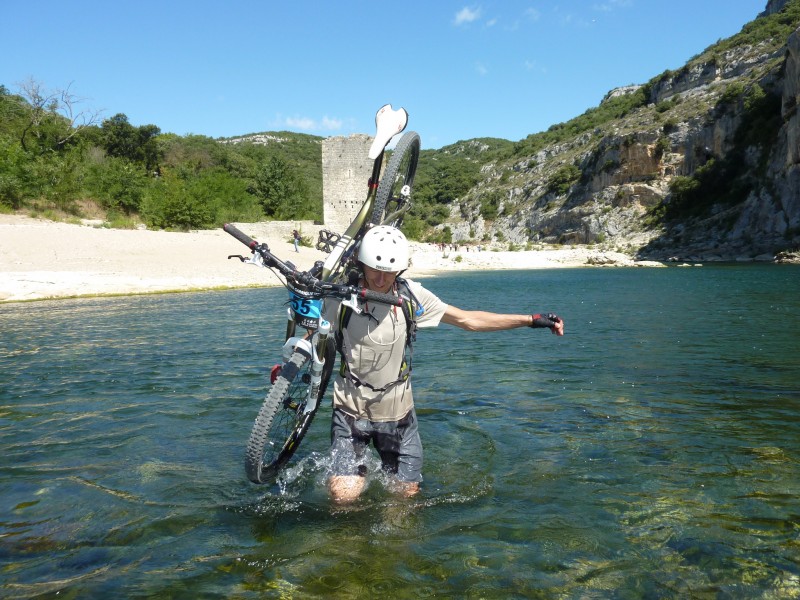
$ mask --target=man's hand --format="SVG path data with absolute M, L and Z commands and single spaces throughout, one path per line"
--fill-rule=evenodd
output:
M 549 328 L 553 334 L 560 336 L 564 336 L 564 324 L 562 319 L 553 313 L 541 314 L 538 313 L 531 315 L 532 321 L 530 327 L 533 328 Z

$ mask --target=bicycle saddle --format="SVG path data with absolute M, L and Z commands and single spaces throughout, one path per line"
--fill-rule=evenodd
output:
M 376 134 L 369 151 L 368 157 L 373 160 L 379 156 L 393 136 L 402 131 L 406 126 L 408 119 L 408 114 L 404 108 L 393 110 L 391 104 L 386 104 L 377 111 L 375 120 L 376 124 Z

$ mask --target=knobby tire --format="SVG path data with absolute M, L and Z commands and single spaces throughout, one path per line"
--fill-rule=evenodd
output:
M 420 137 L 416 132 L 410 131 L 403 134 L 392 153 L 383 175 L 380 180 L 370 221 L 374 225 L 388 225 L 399 228 L 406 210 L 410 207 L 408 199 L 401 197 L 401 190 L 406 185 L 412 188 L 420 151 Z
M 310 381 L 311 358 L 306 352 L 294 351 L 264 400 L 255 421 L 247 445 L 245 460 L 245 467 L 248 478 L 255 483 L 269 483 L 276 479 L 280 471 L 295 453 L 311 424 L 327 388 L 335 359 L 335 344 L 332 336 L 329 340 L 315 410 L 304 414 Z

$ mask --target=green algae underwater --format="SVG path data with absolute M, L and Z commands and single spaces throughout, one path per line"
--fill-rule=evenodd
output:
M 0 595 L 7 598 L 162 597 L 180 598 L 559 597 L 800 597 L 800 268 L 795 266 L 723 265 L 680 269 L 577 269 L 470 273 L 429 278 L 423 282 L 446 301 L 463 308 L 521 312 L 554 311 L 565 318 L 567 335 L 559 339 L 543 329 L 476 334 L 445 326 L 419 331 L 414 356 L 414 386 L 425 456 L 422 494 L 408 501 L 394 497 L 374 466 L 365 496 L 349 507 L 332 506 L 326 491 L 330 406 L 324 404 L 299 452 L 279 484 L 260 487 L 247 482 L 242 464 L 245 444 L 265 390 L 268 369 L 278 359 L 285 317 L 283 289 L 254 289 L 151 296 L 79 299 L 0 305 Z

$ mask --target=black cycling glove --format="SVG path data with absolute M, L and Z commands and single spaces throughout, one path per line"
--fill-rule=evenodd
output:
M 553 329 L 557 323 L 561 322 L 561 320 L 557 315 L 553 313 L 541 314 L 537 313 L 532 315 L 532 322 L 529 326 L 532 328 L 548 328 Z

